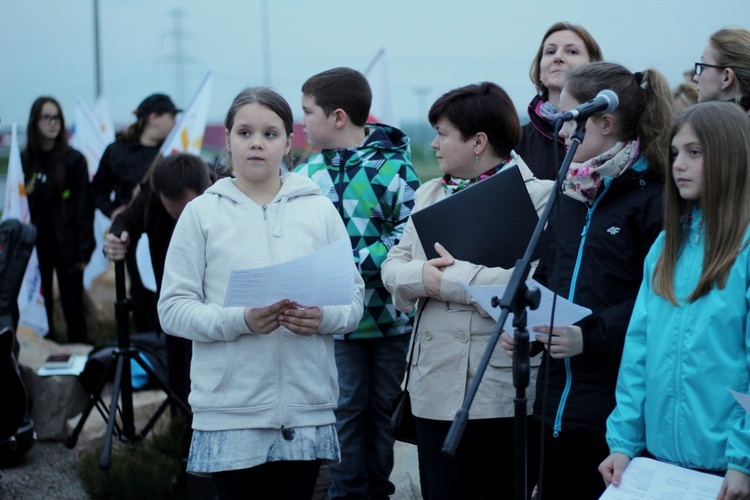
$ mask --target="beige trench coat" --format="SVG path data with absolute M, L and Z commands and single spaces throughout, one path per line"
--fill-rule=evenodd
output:
M 426 292 L 422 280 L 422 268 L 427 259 L 410 218 L 399 243 L 391 249 L 381 271 L 384 285 L 392 295 L 395 307 L 400 310 L 409 312 L 418 307 L 422 313 L 416 334 L 409 386 L 413 413 L 418 417 L 437 420 L 452 420 L 463 401 L 486 347 L 495 323 L 456 281 L 475 286 L 507 284 L 513 270 L 491 268 L 457 260 L 455 264 L 445 269 L 441 283 L 441 301 L 431 299 L 425 303 Z M 512 361 L 498 343 L 470 410 L 469 419 L 513 417 L 514 412 L 513 399 L 515 395 L 512 379 Z M 522 160 L 513 154 L 538 214 L 542 213 L 553 182 L 536 179 Z M 414 212 L 446 198 L 439 179 L 432 179 L 416 190 Z M 532 373 L 527 393 L 529 413 L 534 399 L 536 372 L 542 355 L 532 358 Z

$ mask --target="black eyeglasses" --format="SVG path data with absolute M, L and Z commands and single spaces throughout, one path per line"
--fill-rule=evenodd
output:
M 62 121 L 61 120 L 61 115 L 57 114 L 58 115 L 51 115 L 45 114 L 40 117 L 40 121 L 43 121 L 49 124 Z
M 696 62 L 695 65 L 695 74 L 700 76 L 704 68 L 708 67 L 713 68 L 724 69 L 725 67 L 726 66 L 721 66 L 704 63 Z

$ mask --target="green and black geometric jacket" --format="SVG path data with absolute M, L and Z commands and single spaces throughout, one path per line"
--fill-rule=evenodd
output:
M 414 193 L 421 184 L 411 162 L 410 139 L 396 128 L 380 124 L 366 124 L 369 134 L 362 144 L 354 148 L 338 150 L 323 150 L 295 169 L 297 173 L 308 176 L 319 185 L 323 194 L 329 197 L 339 211 L 350 236 L 354 259 L 365 283 L 364 314 L 356 331 L 338 338 L 352 339 L 375 338 L 411 333 L 411 315 L 397 311 L 392 304 L 391 296 L 383 286 L 380 274 L 380 268 L 390 248 L 399 242 L 414 203 Z

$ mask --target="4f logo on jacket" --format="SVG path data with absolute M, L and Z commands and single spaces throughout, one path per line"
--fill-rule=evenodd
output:
M 612 226 L 605 231 L 611 234 L 611 235 L 615 235 L 619 233 L 621 229 L 621 228 L 616 226 Z

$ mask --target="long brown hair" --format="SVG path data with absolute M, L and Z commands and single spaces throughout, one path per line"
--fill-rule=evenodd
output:
M 664 76 L 654 69 L 648 69 L 641 73 L 633 73 L 621 65 L 607 62 L 595 62 L 581 66 L 570 71 L 564 87 L 567 92 L 581 104 L 594 98 L 601 90 L 608 89 L 612 90 L 619 96 L 619 105 L 612 114 L 617 118 L 618 136 L 624 140 L 640 139 L 642 155 L 648 160 L 650 166 L 654 171 L 663 176 L 668 164 L 669 138 L 668 133 L 674 117 L 674 109 L 671 90 Z
M 670 140 L 686 125 L 691 127 L 700 144 L 703 163 L 700 199 L 706 236 L 701 276 L 694 290 L 685 300 L 692 302 L 707 294 L 714 287 L 723 288 L 745 238 L 750 218 L 750 120 L 736 104 L 722 102 L 708 102 L 691 106 L 678 116 L 672 128 Z M 676 305 L 678 301 L 674 291 L 674 275 L 676 263 L 689 231 L 683 223 L 692 207 L 692 203 L 680 197 L 676 184 L 671 181 L 665 183 L 665 236 L 664 247 L 656 264 L 653 275 L 654 292 Z
M 59 102 L 51 96 L 41 96 L 34 101 L 30 110 L 26 133 L 27 133 L 27 142 L 22 154 L 22 162 L 25 176 L 28 180 L 37 170 L 43 154 L 42 145 L 42 139 L 39 129 L 39 122 L 41 118 L 43 105 L 50 102 L 57 107 L 59 115 L 60 130 L 49 153 L 50 165 L 49 165 L 52 184 L 56 192 L 61 192 L 64 176 L 64 157 L 68 150 L 68 142 L 64 116 Z

